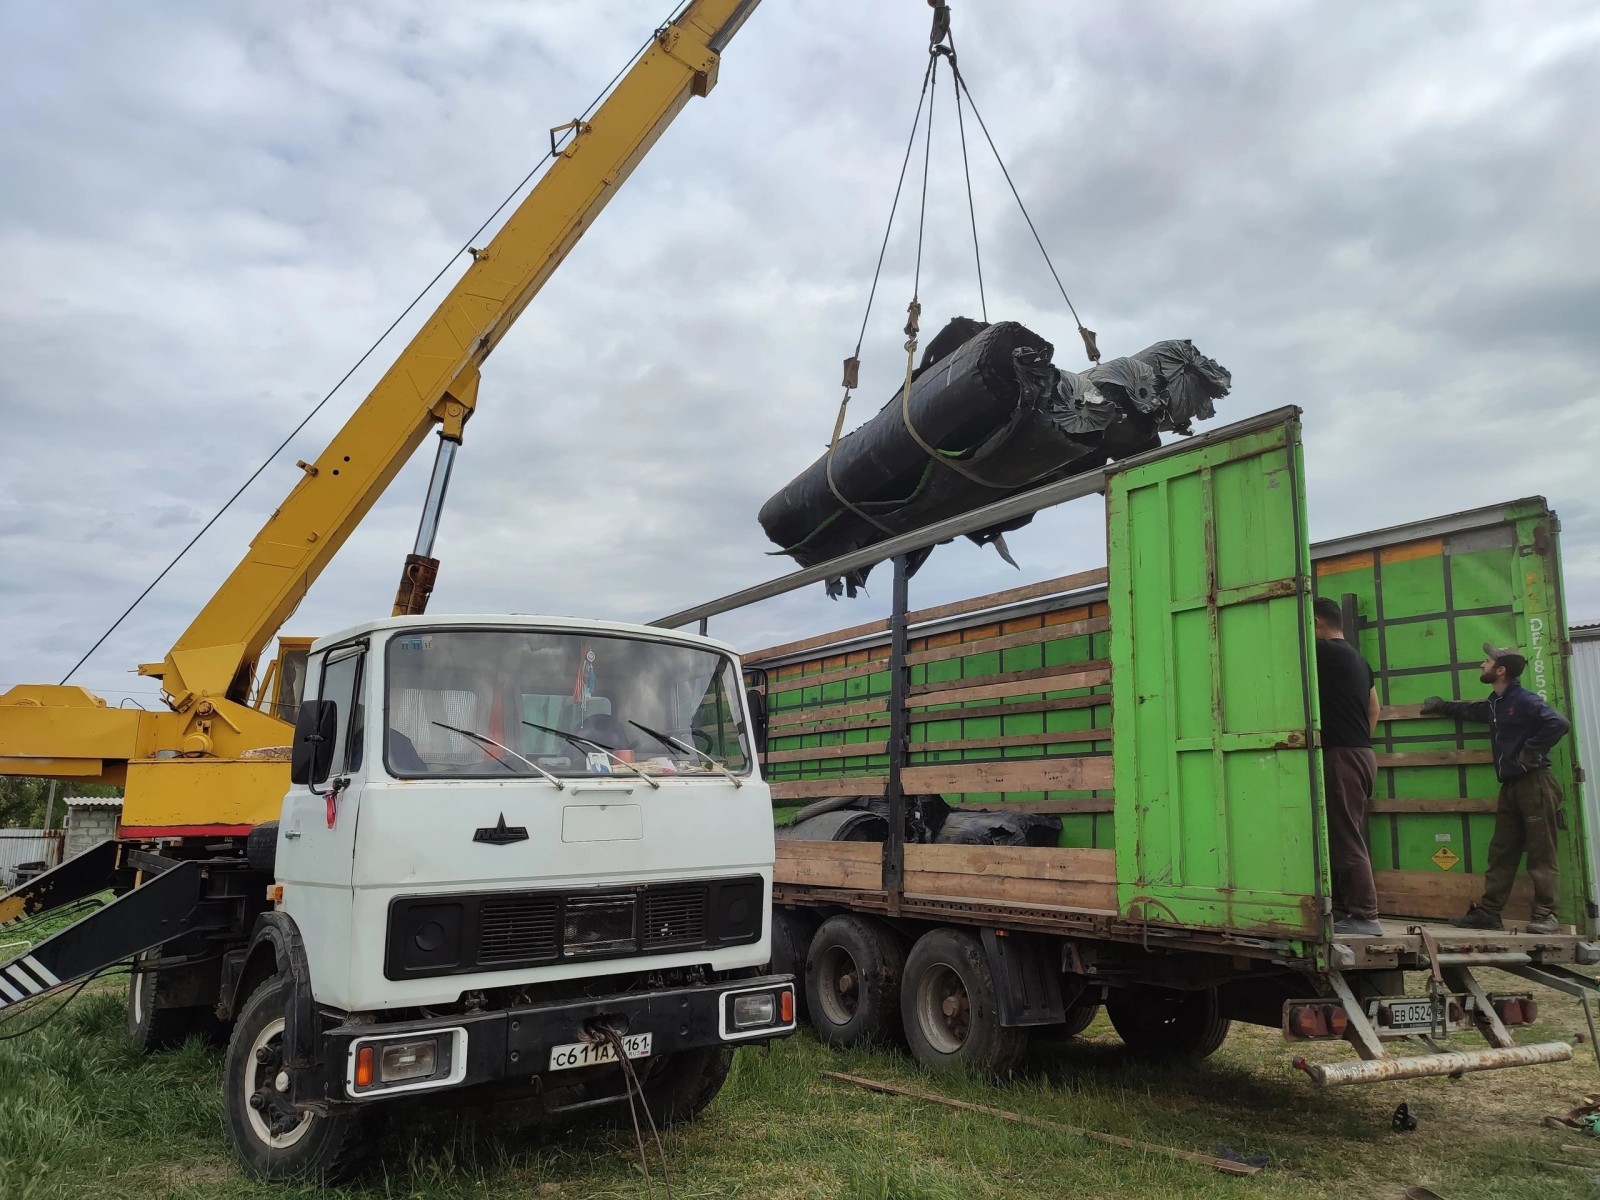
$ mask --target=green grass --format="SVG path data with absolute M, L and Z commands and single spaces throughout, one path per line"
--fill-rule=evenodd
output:
M 741 1051 L 728 1087 L 699 1123 L 666 1136 L 676 1197 L 861 1197 L 876 1200 L 1030 1199 L 1059 1196 L 1243 1198 L 1400 1197 L 1409 1184 L 1424 1184 L 1450 1200 L 1600 1198 L 1600 1159 L 1560 1151 L 1583 1137 L 1542 1127 L 1540 1119 L 1600 1090 L 1600 1075 L 1586 1046 L 1573 1063 L 1473 1076 L 1316 1091 L 1287 1065 L 1291 1049 L 1269 1030 L 1237 1028 L 1221 1052 L 1200 1066 L 1158 1069 L 1131 1064 L 1102 1019 L 1081 1038 L 1039 1051 L 1025 1076 L 1005 1086 L 928 1078 L 904 1055 L 887 1052 L 835 1053 L 803 1035 L 771 1048 Z M 631 1131 L 550 1137 L 501 1113 L 464 1112 L 396 1124 L 384 1135 L 373 1166 L 356 1187 L 336 1191 L 268 1186 L 241 1177 L 228 1150 L 219 1095 L 220 1055 L 194 1042 L 173 1053 L 143 1059 L 124 1041 L 121 985 L 97 984 L 38 1033 L 0 1043 L 0 1199 L 11 1200 L 121 1199 L 232 1200 L 325 1196 L 434 1200 L 540 1197 L 644 1197 Z M 918 1101 L 877 1095 L 820 1077 L 829 1068 L 890 1080 L 1029 1115 L 1209 1154 L 1221 1146 L 1271 1156 L 1271 1167 L 1250 1179 Z M 1583 1025 L 1575 1003 L 1545 994 L 1541 1024 L 1521 1040 L 1551 1040 Z M 1391 1133 L 1390 1114 L 1403 1099 L 1420 1118 L 1415 1134 Z M 1337 1046 L 1317 1057 L 1349 1057 Z

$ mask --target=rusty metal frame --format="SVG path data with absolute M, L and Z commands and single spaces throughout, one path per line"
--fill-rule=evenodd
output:
M 898 554 L 893 560 L 890 668 L 891 688 L 887 707 L 890 723 L 887 740 L 888 770 L 884 794 L 888 805 L 888 828 L 881 856 L 882 882 L 890 916 L 899 916 L 904 883 L 905 825 L 905 801 L 902 778 L 909 751 L 908 669 L 907 662 L 909 601 L 908 596 L 909 562 L 907 554 Z

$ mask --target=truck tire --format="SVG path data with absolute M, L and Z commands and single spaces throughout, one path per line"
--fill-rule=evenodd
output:
M 793 975 L 802 985 L 796 988 L 797 1019 L 804 1019 L 806 1015 L 804 982 L 807 955 L 816 927 L 816 920 L 812 914 L 802 909 L 774 908 L 772 912 L 771 937 L 771 958 L 766 973 Z
M 996 987 L 987 957 L 979 938 L 963 930 L 940 928 L 927 933 L 915 943 L 907 959 L 901 1001 L 904 1030 L 911 1053 L 924 1067 L 937 1072 L 971 1072 L 995 1079 L 1009 1077 L 1025 1054 L 1028 1042 L 1028 1029 L 1001 1025 Z
M 1225 1041 L 1231 1022 L 1219 1014 L 1215 990 L 1182 991 L 1148 986 L 1127 986 L 1110 989 L 1105 1005 L 1110 1021 L 1130 1054 L 1138 1058 L 1166 1061 L 1174 1059 L 1200 1060 L 1215 1052 Z
M 1101 1002 L 1097 994 L 1092 992 L 1084 995 L 1066 1009 L 1065 1021 L 1052 1032 L 1062 1038 L 1070 1038 L 1079 1035 L 1091 1024 L 1098 1015 L 1101 1007 Z
M 251 828 L 246 838 L 246 856 L 248 864 L 252 870 L 261 871 L 275 878 L 275 859 L 280 821 L 268 821 Z
M 898 1041 L 900 1029 L 900 989 L 906 958 L 905 942 L 898 933 L 874 919 L 844 913 L 826 920 L 812 937 L 805 964 L 805 992 L 810 1021 L 820 1041 L 833 1046 L 849 1047 Z
M 126 1029 L 129 1038 L 140 1052 L 150 1054 L 177 1048 L 191 1037 L 199 1037 L 211 1045 L 221 1045 L 224 1040 L 224 1028 L 212 1009 L 204 1006 L 175 1006 L 164 1003 L 162 974 L 156 971 L 143 968 L 143 964 L 151 957 L 148 953 L 136 956 L 130 981 L 126 1010 Z
M 678 1052 L 665 1059 L 642 1081 L 644 1098 L 658 1126 L 663 1128 L 694 1121 L 720 1092 L 726 1081 L 734 1057 L 734 1048 L 714 1046 Z
M 367 1111 L 347 1105 L 336 1105 L 326 1114 L 296 1111 L 280 1100 L 273 1084 L 281 1066 L 282 1039 L 290 984 L 280 975 L 262 982 L 241 1009 L 226 1053 L 223 1076 L 223 1096 L 229 1132 L 237 1158 L 247 1175 L 274 1181 L 309 1181 L 326 1187 L 347 1181 L 358 1171 L 373 1146 L 366 1135 Z

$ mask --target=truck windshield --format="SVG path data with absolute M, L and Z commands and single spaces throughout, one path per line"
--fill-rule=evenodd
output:
M 554 775 L 631 774 L 630 767 L 656 777 L 720 775 L 719 765 L 736 774 L 748 774 L 751 763 L 736 670 L 730 658 L 702 647 L 623 636 L 545 631 L 486 629 L 421 631 L 391 638 L 386 654 L 386 766 L 395 778 L 539 776 L 529 762 Z M 668 740 L 647 734 L 640 726 L 667 735 Z

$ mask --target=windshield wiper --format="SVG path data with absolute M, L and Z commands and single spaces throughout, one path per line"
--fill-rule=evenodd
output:
M 437 721 L 432 721 L 431 724 L 461 735 L 480 743 L 486 743 L 515 757 L 557 787 L 558 790 L 564 790 L 564 783 L 556 776 L 509 747 L 486 735 Z M 514 769 L 502 759 L 495 759 L 509 770 Z
M 743 781 L 724 765 L 705 752 L 692 745 L 630 719 L 628 723 L 664 744 L 690 753 L 704 760 L 733 783 L 736 788 L 743 787 Z
M 597 741 L 553 727 L 549 727 L 523 719 L 521 723 L 535 729 L 558 737 L 579 748 L 589 747 L 600 752 L 608 759 L 626 768 L 632 773 L 645 781 L 654 789 L 660 789 L 660 783 L 631 763 L 624 760 L 613 753 L 611 748 Z

